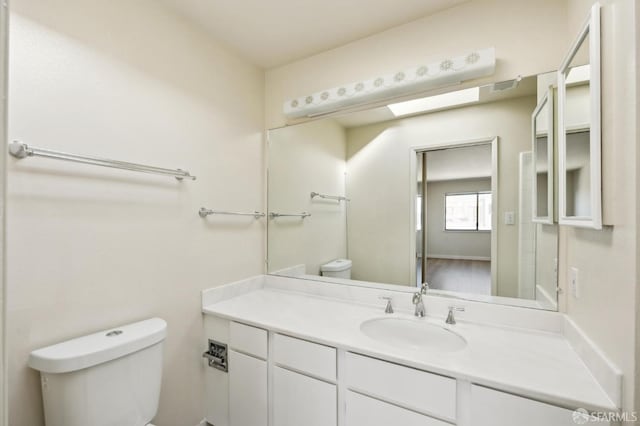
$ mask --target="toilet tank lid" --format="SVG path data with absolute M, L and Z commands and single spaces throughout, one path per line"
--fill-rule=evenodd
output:
M 33 351 L 29 357 L 28 364 L 31 368 L 48 373 L 63 373 L 80 370 L 119 358 L 146 348 L 164 340 L 166 336 L 166 322 L 158 317 L 102 331 L 70 340 Z
M 352 267 L 352 261 L 348 259 L 337 259 L 320 266 L 321 272 L 336 272 L 348 270 Z

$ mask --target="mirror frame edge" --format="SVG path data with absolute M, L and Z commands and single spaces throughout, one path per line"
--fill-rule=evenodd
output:
M 545 94 L 537 106 L 532 115 L 532 120 L 531 127 L 532 131 L 533 173 L 533 185 L 532 222 L 537 223 L 550 225 L 554 225 L 554 213 L 555 207 L 554 202 L 555 176 L 554 172 L 555 124 L 554 120 L 555 116 L 553 86 L 549 86 Z M 536 163 L 537 155 L 537 131 L 536 120 L 545 105 L 547 106 L 548 133 L 547 138 L 547 165 L 548 171 L 547 194 L 547 216 L 538 216 L 537 177 Z
M 602 141 L 601 132 L 601 21 L 600 17 L 601 7 L 600 3 L 595 3 L 592 7 L 588 18 L 570 49 L 557 73 L 558 77 L 558 118 L 559 130 L 558 134 L 559 162 L 559 213 L 558 224 L 563 225 L 590 228 L 598 230 L 602 229 L 602 193 L 601 170 L 601 145 Z M 584 40 L 589 40 L 590 88 L 590 168 L 590 177 L 591 213 L 589 217 L 580 219 L 576 216 L 566 216 L 566 126 L 564 121 L 565 117 L 566 95 L 566 74 L 570 64 Z

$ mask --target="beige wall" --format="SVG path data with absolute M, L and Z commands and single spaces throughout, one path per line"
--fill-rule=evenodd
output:
M 484 81 L 500 81 L 514 78 L 519 75 L 528 76 L 557 69 L 566 49 L 566 2 L 556 0 L 475 0 L 444 11 L 299 61 L 269 70 L 266 74 L 266 124 L 268 128 L 279 127 L 286 122 L 281 110 L 284 101 L 345 83 L 373 77 L 379 74 L 385 74 L 450 55 L 461 54 L 473 49 L 495 46 L 497 61 L 496 73 Z M 467 86 L 477 85 L 477 82 L 469 82 Z
M 530 117 L 535 105 L 535 96 L 530 96 L 451 110 L 349 129 L 347 133 L 347 191 L 352 200 L 349 206 L 348 223 L 349 257 L 364 271 L 357 279 L 380 281 L 406 285 L 410 282 L 410 260 L 413 250 L 411 239 L 411 205 L 410 184 L 414 179 L 410 174 L 411 148 L 482 139 L 490 140 L 499 136 L 498 180 L 499 184 L 498 203 L 498 258 L 497 291 L 500 296 L 517 297 L 517 226 L 505 225 L 503 221 L 504 211 L 518 211 L 518 176 L 519 152 L 530 150 Z
M 603 58 L 602 116 L 603 120 L 602 138 L 603 202 L 605 222 L 614 224 L 600 231 L 560 226 L 560 263 L 559 281 L 565 292 L 561 300 L 562 308 L 600 347 L 604 352 L 623 372 L 623 408 L 631 411 L 634 407 L 634 377 L 637 373 L 636 362 L 637 304 L 637 239 L 638 226 L 636 213 L 630 207 L 638 204 L 637 160 L 638 156 L 637 133 L 638 105 L 635 97 L 637 57 L 633 55 L 637 48 L 637 36 L 634 28 L 637 3 L 633 0 L 607 0 L 602 10 Z M 585 19 L 592 1 L 588 0 L 569 0 L 569 30 L 576 36 Z M 580 298 L 576 299 L 571 295 L 568 286 L 568 267 L 579 268 Z
M 636 324 L 640 324 L 640 268 L 637 266 L 640 265 L 640 251 L 638 248 L 638 241 L 640 241 L 640 197 L 636 197 L 636 295 L 635 301 L 636 313 L 636 318 L 635 322 L 636 326 L 635 359 L 635 409 L 640 411 L 640 327 Z M 640 55 L 640 44 L 636 41 L 635 46 L 636 69 L 636 97 L 635 101 L 636 113 L 635 129 L 636 137 L 636 146 L 640 146 L 640 70 L 637 66 Z M 640 16 L 640 7 L 635 6 L 635 39 L 639 38 Z M 640 174 L 637 169 L 640 167 L 640 150 L 636 149 L 636 185 L 640 187 Z
M 309 197 L 312 191 L 330 195 L 345 195 L 345 168 L 346 140 L 344 128 L 334 120 L 324 120 L 269 131 L 269 211 L 287 213 L 309 212 L 313 215 L 303 220 L 298 218 L 269 219 L 268 242 L 269 271 L 274 271 L 304 263 L 308 274 L 319 274 L 320 265 L 338 258 L 343 258 L 347 256 L 346 217 L 346 206 L 344 202 Z
M 7 151 L 3 149 L 0 153 L 0 424 L 8 426 L 8 395 L 7 376 L 8 370 L 6 336 L 6 239 L 6 168 L 5 166 Z M 7 47 L 8 33 L 8 11 L 3 6 L 0 10 L 0 82 L 0 96 L 3 100 L 0 104 L 0 143 L 3 147 L 7 142 L 7 79 L 8 51 Z
M 169 167 L 186 168 L 199 178 L 194 182 L 42 159 L 9 160 L 8 200 L 8 342 L 10 354 L 10 425 L 15 426 L 43 426 L 39 376 L 25 365 L 30 351 L 71 337 L 154 316 L 163 317 L 168 323 L 162 395 L 156 424 L 160 426 L 194 426 L 203 418 L 201 340 L 200 290 L 263 272 L 265 221 L 227 217 L 198 218 L 198 207 L 251 211 L 264 209 L 263 176 L 263 74 L 151 0 L 126 1 L 70 0 L 17 0 L 11 2 L 10 136 L 33 145 Z
M 491 191 L 491 178 L 483 179 L 470 179 L 446 181 L 427 182 L 427 257 L 437 256 L 442 257 L 450 256 L 454 259 L 458 257 L 485 258 L 489 260 L 491 256 L 491 232 L 467 232 L 445 231 L 445 193 L 480 191 Z

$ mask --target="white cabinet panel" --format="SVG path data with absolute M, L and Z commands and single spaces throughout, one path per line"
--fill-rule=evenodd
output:
M 275 363 L 300 371 L 305 372 L 317 377 L 331 381 L 336 381 L 336 349 L 334 348 L 279 334 L 274 334 L 273 353 Z
M 471 418 L 474 426 L 574 426 L 578 423 L 573 420 L 573 411 L 517 396 L 479 386 L 473 385 L 471 389 Z M 596 423 L 600 426 L 605 426 L 611 423 Z
M 202 357 L 202 362 L 205 366 L 205 418 L 211 424 L 218 426 L 229 426 L 229 394 L 228 390 L 229 384 L 229 375 L 225 372 L 208 366 L 208 360 Z M 205 334 L 202 348 L 207 348 L 209 338 L 224 343 L 228 342 L 228 333 L 230 321 L 217 317 L 205 315 L 204 320 Z
M 337 422 L 337 395 L 336 386 L 331 384 L 296 373 L 279 367 L 274 367 L 274 423 L 278 426 L 335 426 Z
M 268 421 L 267 374 L 267 362 L 262 360 L 233 351 L 229 351 L 229 413 L 231 426 L 267 426 Z
M 349 388 L 384 400 L 411 408 L 424 413 L 455 422 L 456 416 L 456 380 L 411 368 L 355 354 L 349 352 L 346 357 L 346 381 Z
M 231 322 L 229 328 L 229 344 L 230 348 L 263 359 L 267 359 L 268 337 L 267 331 L 262 329 L 235 322 Z
M 346 405 L 346 426 L 390 426 L 394 425 L 403 426 L 450 426 L 450 424 L 403 408 L 349 391 L 347 394 Z

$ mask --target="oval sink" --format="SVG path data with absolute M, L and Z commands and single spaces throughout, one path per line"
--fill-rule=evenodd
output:
M 451 352 L 463 349 L 467 344 L 466 340 L 461 336 L 454 332 L 434 324 L 418 319 L 392 318 L 378 318 L 369 320 L 363 322 L 360 327 L 361 331 L 366 335 L 371 338 L 396 347 L 401 347 L 421 350 L 425 349 L 446 352 Z

